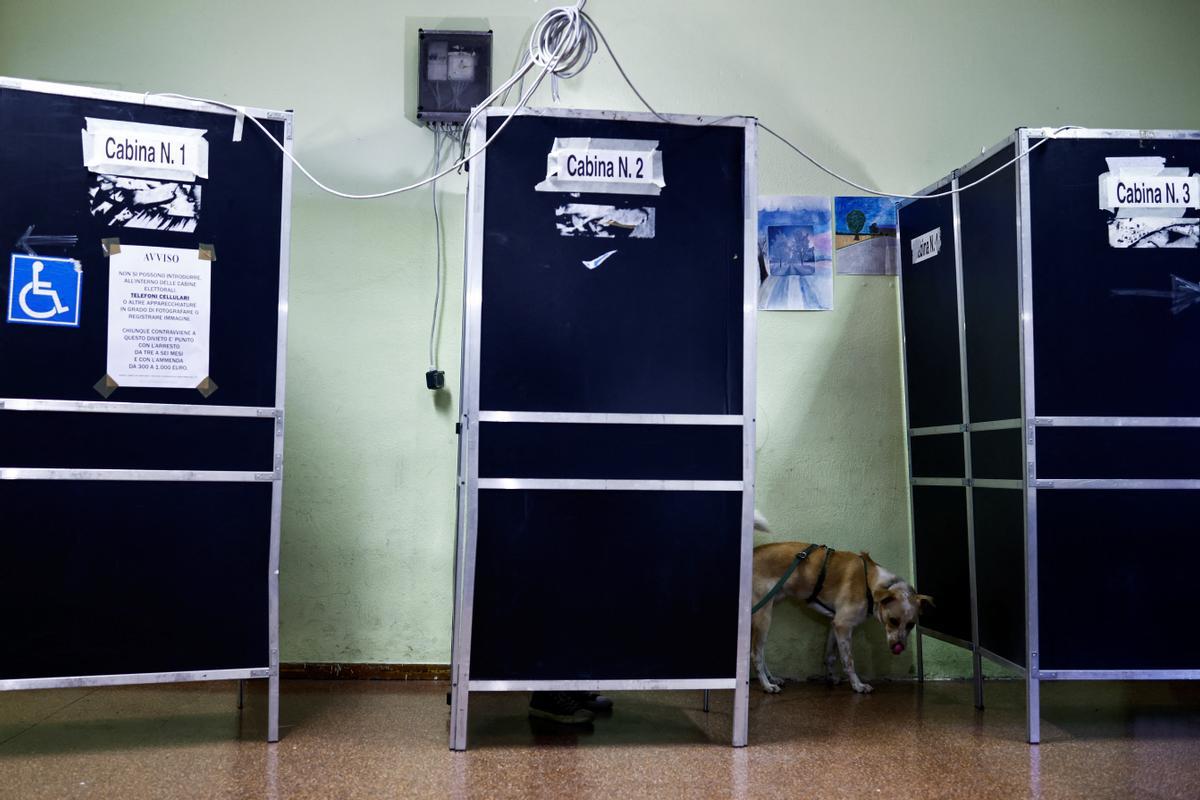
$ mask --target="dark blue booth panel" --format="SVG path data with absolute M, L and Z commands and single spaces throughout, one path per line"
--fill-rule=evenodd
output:
M 926 435 L 910 437 L 910 452 L 912 473 L 913 477 L 965 477 L 963 433 Z
M 268 562 L 272 483 L 140 483 L 97 481 L 0 481 L 0 508 L 5 516 L 0 532 L 0 608 L 5 609 L 4 640 L 0 652 L 0 679 L 268 667 Z
M 916 562 L 916 586 L 920 592 L 934 597 L 935 606 L 922 615 L 921 626 L 969 642 L 972 638 L 970 602 L 969 557 L 967 530 L 966 488 L 962 487 L 914 486 L 912 492 Z
M 1039 490 L 1037 495 L 1038 541 L 1040 668 L 1044 670 L 1098 669 L 1200 669 L 1200 640 L 1188 630 L 1197 598 L 1192 565 L 1200 562 L 1200 538 L 1197 533 L 1200 516 L 1200 491 L 1154 490 Z
M 960 221 L 962 229 L 963 284 L 970 418 L 973 423 L 1018 418 L 1022 408 L 1017 213 L 1014 167 L 1009 166 L 986 181 L 960 194 Z M 1011 145 L 960 176 L 960 185 L 966 185 L 994 171 L 1014 156 Z
M 483 249 L 480 364 L 481 409 L 574 412 L 742 414 L 744 294 L 744 129 L 718 126 L 692 127 L 648 123 L 527 116 L 515 118 L 488 150 Z M 557 137 L 597 137 L 657 140 L 664 153 L 665 186 L 658 197 L 586 193 L 576 200 L 563 193 L 531 191 L 546 175 L 547 156 Z M 556 209 L 568 201 L 655 208 L 655 235 L 651 238 L 563 237 L 556 228 Z M 617 252 L 593 270 L 583 265 L 611 249 Z
M 980 646 L 1018 665 L 1025 665 L 1025 516 L 1024 491 L 1014 489 L 988 489 L 976 487 L 973 491 L 975 557 Z
M 1184 307 L 1178 309 L 1170 296 L 1174 276 L 1193 283 L 1200 282 L 1200 250 L 1192 248 L 1111 248 L 1107 232 L 1108 212 L 1097 207 L 1098 176 L 1108 171 L 1107 157 L 1163 157 L 1167 167 L 1197 168 L 1200 163 L 1200 142 L 1175 140 L 1082 140 L 1054 140 L 1030 154 L 1036 392 L 1036 416 L 1200 416 L 1200 370 L 1196 369 L 1196 346 L 1200 339 L 1200 304 L 1189 303 L 1196 293 L 1183 292 Z M 1160 296 L 1132 295 L 1128 292 L 1157 292 Z
M 737 644 L 742 493 L 736 492 L 566 491 L 480 490 L 471 654 L 471 678 L 481 680 L 618 679 L 651 678 L 678 679 L 734 677 L 738 657 Z
M 959 352 L 959 334 L 952 201 L 948 198 L 920 200 L 899 209 L 902 294 L 909 419 L 910 428 L 962 423 L 962 409 Z M 941 248 L 938 255 L 913 265 L 911 240 L 937 228 L 941 228 Z M 945 185 L 933 191 L 945 190 Z
M 273 472 L 275 418 L 240 417 L 230 418 L 178 415 L 151 415 L 10 411 L 0 413 L 0 467 L 219 470 Z
M 72 400 L 102 400 L 93 387 L 107 372 L 108 260 L 100 247 L 102 238 L 116 237 L 126 244 L 194 249 L 201 242 L 214 244 L 216 256 L 211 272 L 210 376 L 220 388 L 206 400 L 197 390 L 120 387 L 109 399 L 117 401 L 274 407 L 275 403 L 283 156 L 265 137 L 255 133 L 233 142 L 234 117 L 104 100 L 58 96 L 0 88 L 0 173 L 5 181 L 0 196 L 0 242 L 14 243 L 32 223 L 38 233 L 78 235 L 78 246 L 46 253 L 79 259 L 83 268 L 80 328 L 66 328 L 0 323 L 0 397 Z M 209 178 L 203 181 L 201 210 L 195 233 L 112 227 L 89 213 L 89 173 L 82 165 L 80 132 L 87 117 L 206 129 L 211 165 Z M 0 296 L 8 297 L 10 275 L 6 258 L 0 271 Z M 281 141 L 285 132 L 283 122 L 268 120 L 262 122 Z
M 1023 479 L 1024 447 L 1022 428 L 1009 428 L 995 430 L 971 431 L 972 465 L 974 479 L 992 479 L 1019 480 Z
M 1038 477 L 1042 479 L 1067 478 L 1200 479 L 1200 428 L 1157 428 L 1139 427 L 1117 428 L 1067 428 L 1039 427 L 1037 434 Z
M 674 480 L 742 480 L 743 426 L 713 426 L 529 423 L 485 423 L 480 428 L 479 476 L 485 478 L 669 479 Z

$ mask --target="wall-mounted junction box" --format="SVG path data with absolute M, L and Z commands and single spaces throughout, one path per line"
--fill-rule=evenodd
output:
M 419 58 L 417 119 L 426 122 L 464 123 L 472 108 L 484 100 L 491 93 L 492 31 L 449 31 L 420 29 L 419 34 Z

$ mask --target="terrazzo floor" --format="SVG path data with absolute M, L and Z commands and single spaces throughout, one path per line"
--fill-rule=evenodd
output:
M 752 691 L 750 748 L 729 748 L 731 692 L 714 692 L 711 713 L 702 712 L 700 692 L 617 693 L 615 713 L 578 732 L 527 719 L 524 694 L 472 695 L 469 752 L 448 752 L 445 683 L 284 681 L 281 742 L 266 746 L 264 683 L 250 684 L 243 712 L 236 709 L 236 684 L 224 683 L 0 693 L 0 798 L 406 798 L 410 797 L 667 798 L 1078 798 L 1200 798 L 1200 686 L 1184 683 L 1083 683 L 1043 685 L 1043 745 L 1031 748 L 1023 742 L 1023 683 L 989 682 L 986 712 L 973 710 L 968 683 L 879 684 L 869 697 L 818 684 L 791 684 L 778 696 Z

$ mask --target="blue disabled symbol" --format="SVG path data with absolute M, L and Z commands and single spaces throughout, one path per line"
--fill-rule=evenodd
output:
M 79 327 L 82 274 L 80 264 L 72 259 L 12 254 L 11 259 L 7 320 L 14 323 Z

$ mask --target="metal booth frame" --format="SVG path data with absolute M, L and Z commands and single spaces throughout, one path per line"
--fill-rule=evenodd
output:
M 1030 170 L 1026 155 L 1032 142 L 1045 139 L 1113 139 L 1200 140 L 1200 131 L 1037 127 L 1020 129 L 950 174 L 915 194 L 926 195 L 959 186 L 959 177 L 1006 149 L 1022 156 L 1015 162 L 1016 200 L 1015 218 L 1018 261 L 1018 321 L 1020 337 L 1020 390 L 1022 417 L 1013 419 L 972 421 L 968 401 L 962 249 L 958 194 L 953 195 L 954 246 L 963 424 L 912 429 L 905 414 L 906 443 L 919 436 L 953 433 L 964 434 L 965 478 L 913 478 L 911 455 L 908 460 L 910 485 L 963 486 L 967 494 L 967 529 L 970 564 L 969 573 L 973 638 L 972 642 L 917 628 L 918 679 L 924 680 L 922 638 L 927 635 L 972 651 L 975 706 L 983 708 L 982 657 L 1017 672 L 1026 683 L 1026 740 L 1033 745 L 1041 741 L 1040 684 L 1044 681 L 1091 680 L 1161 680 L 1200 679 L 1200 669 L 1129 669 L 1041 670 L 1039 662 L 1038 532 L 1037 510 L 1039 492 L 1079 489 L 1200 490 L 1200 479 L 1039 478 L 1037 470 L 1037 429 L 1048 427 L 1112 428 L 1117 427 L 1200 428 L 1200 417 L 1068 416 L 1039 416 L 1036 410 L 1033 287 L 1034 263 L 1030 211 Z M 974 488 L 1021 490 L 1024 496 L 1024 616 L 1026 668 L 979 646 L 974 547 L 974 517 L 971 498 Z M 1022 428 L 1024 455 L 1021 480 L 973 479 L 970 432 Z M 903 269 L 899 281 L 902 358 L 904 362 L 905 404 L 908 408 L 908 370 L 903 323 Z M 907 199 L 897 204 L 898 210 L 920 199 Z M 915 534 L 912 543 L 914 565 L 916 561 Z
M 6 679 L 0 679 L 0 691 L 227 680 L 239 680 L 238 707 L 242 707 L 242 680 L 268 679 L 267 741 L 279 740 L 279 561 L 282 496 L 289 270 L 291 225 L 292 162 L 288 156 L 282 159 L 281 225 L 279 251 L 279 281 L 276 359 L 275 404 L 268 407 L 1 398 L 0 412 L 40 411 L 44 412 L 274 418 L 273 471 L 102 469 L 37 469 L 0 467 L 0 480 L 50 480 L 163 482 L 270 482 L 272 486 L 267 583 L 268 591 L 268 664 L 232 669 Z M 201 101 L 22 79 L 0 78 L 0 88 L 234 116 L 239 112 Z M 243 106 L 244 114 L 283 123 L 285 135 L 281 143 L 289 157 L 293 149 L 293 112 Z
M 563 109 L 522 109 L 517 115 L 618 121 L 661 122 L 684 125 L 745 128 L 744 179 L 742 415 L 532 412 L 481 408 L 479 384 L 486 150 L 479 153 L 470 167 L 467 189 L 465 260 L 457 490 L 456 557 L 454 594 L 449 747 L 456 751 L 466 750 L 469 695 L 471 691 L 612 690 L 734 690 L 732 746 L 747 745 L 749 690 L 749 660 L 755 464 L 755 379 L 757 367 L 756 332 L 758 276 L 757 253 L 757 120 L 751 117 L 726 117 Z M 473 680 L 470 675 L 476 549 L 478 534 L 478 493 L 480 489 L 735 491 L 742 493 L 736 676 L 732 678 L 581 680 Z M 742 427 L 742 481 L 479 478 L 479 427 L 480 422 L 529 422 L 595 424 L 717 425 Z M 513 113 L 509 108 L 490 108 L 474 121 L 469 132 L 469 152 L 480 151 L 486 139 L 488 119 Z

